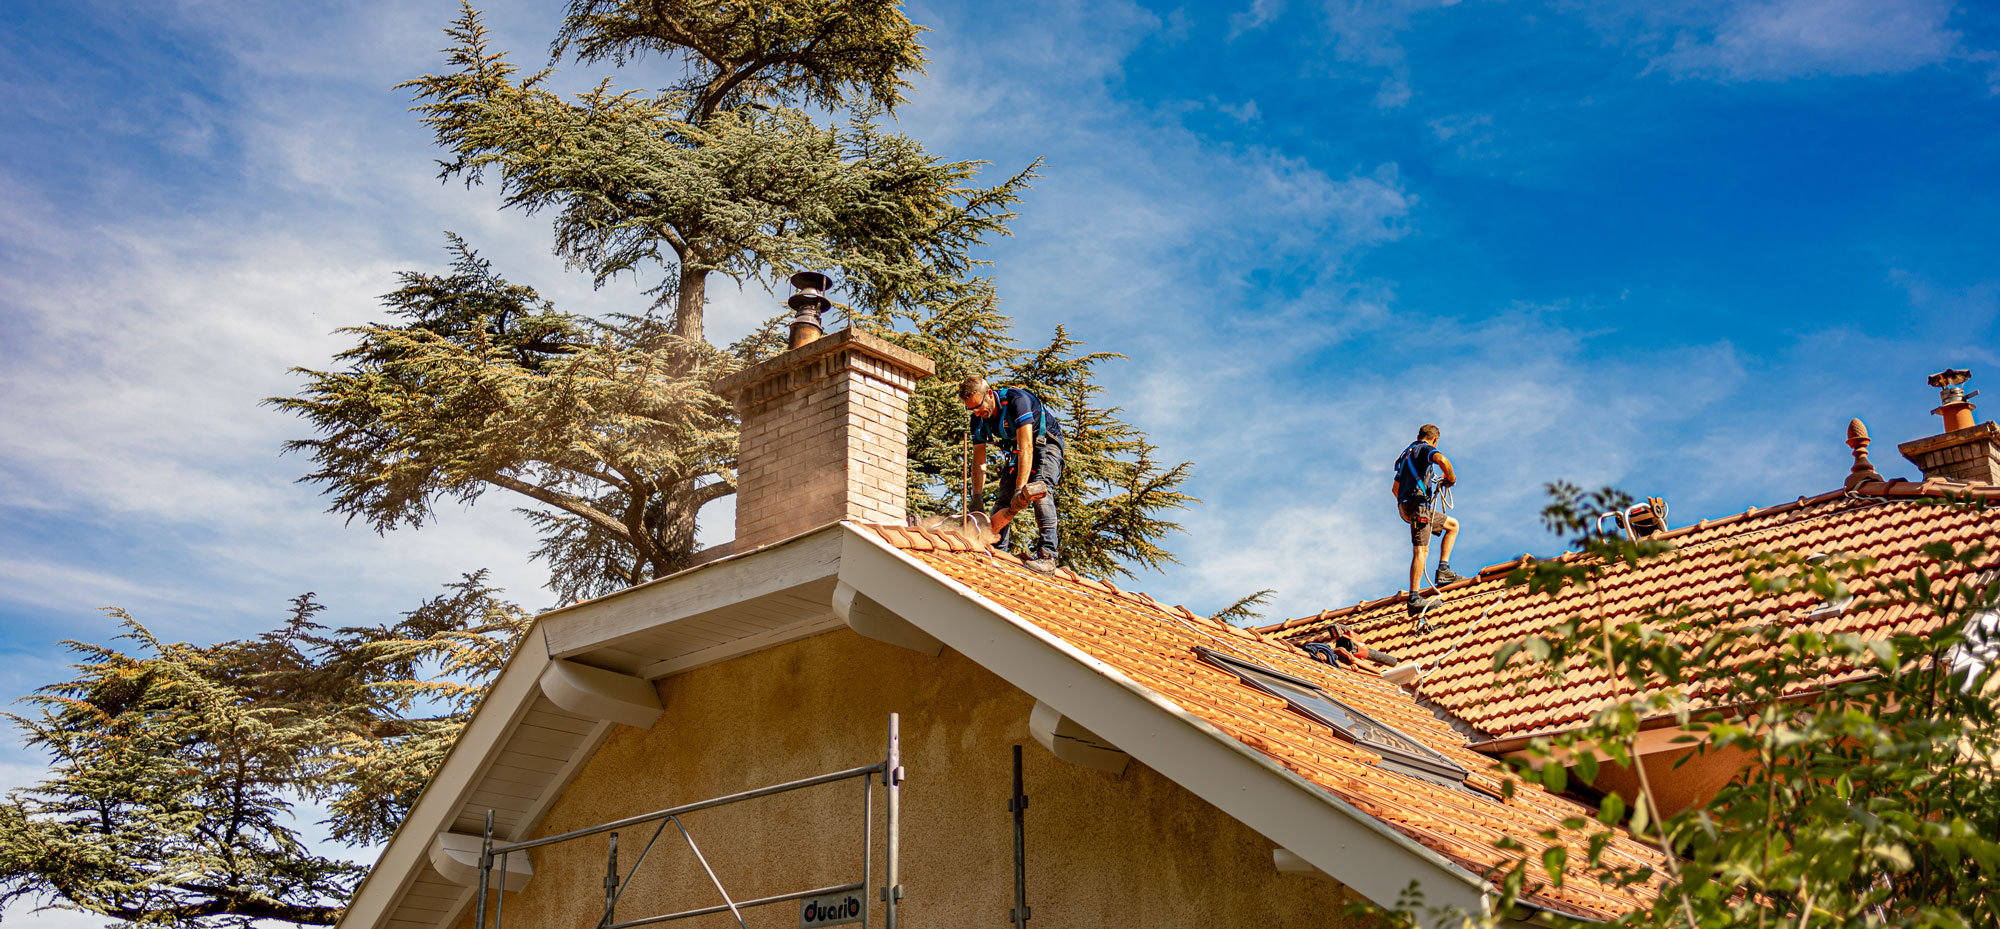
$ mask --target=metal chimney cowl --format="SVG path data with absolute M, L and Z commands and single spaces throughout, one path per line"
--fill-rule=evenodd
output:
M 789 280 L 796 292 L 787 300 L 787 304 L 794 312 L 790 325 L 790 348 L 797 349 L 821 337 L 824 332 L 821 315 L 832 303 L 824 294 L 831 286 L 830 278 L 819 271 L 800 271 L 790 276 Z
M 1942 416 L 1945 432 L 1899 445 L 1897 450 L 1921 469 L 1925 478 L 1938 478 L 1987 485 L 2000 484 L 2000 426 L 1992 422 L 1977 423 L 1973 415 L 1976 406 L 1970 402 L 1979 391 L 1966 392 L 1962 386 L 1972 375 L 1968 369 L 1947 369 L 1930 376 L 1927 383 L 1940 390 L 1940 406 L 1930 412 Z

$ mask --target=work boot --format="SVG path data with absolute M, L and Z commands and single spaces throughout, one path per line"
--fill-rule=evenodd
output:
M 1056 569 L 1056 564 L 1053 558 L 1043 557 L 1024 562 L 1024 566 L 1034 572 L 1046 575 L 1052 575 Z
M 1406 603 L 1406 608 L 1409 615 L 1413 617 L 1420 617 L 1427 611 L 1440 603 L 1438 599 L 1424 597 L 1419 594 L 1412 593 Z
M 1464 579 L 1464 577 L 1447 566 L 1441 564 L 1437 569 L 1435 575 L 1435 581 L 1438 586 L 1444 586 Z

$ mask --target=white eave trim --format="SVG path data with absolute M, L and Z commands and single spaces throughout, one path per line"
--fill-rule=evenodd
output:
M 591 719 L 606 720 L 642 729 L 650 729 L 661 717 L 663 710 L 655 685 L 647 680 L 562 659 L 552 659 L 538 680 L 540 687 L 549 700 L 566 711 Z
M 449 831 L 464 801 L 496 756 L 505 737 L 533 704 L 540 692 L 539 681 L 550 660 L 539 620 L 526 633 L 408 815 L 396 831 L 352 899 L 337 927 L 375 927 L 384 923 L 406 887 L 429 863 L 428 857 L 434 837 Z
M 476 890 L 479 877 L 479 860 L 484 837 L 447 832 L 436 836 L 429 855 L 432 866 L 441 876 L 455 884 Z M 503 877 L 489 877 L 489 883 L 500 883 L 505 891 L 516 892 L 523 890 L 534 874 L 529 852 L 523 851 L 503 856 L 504 863 L 496 861 L 496 869 L 505 872 Z
M 1371 900 L 1392 905 L 1414 878 L 1422 884 L 1429 904 L 1475 915 L 1487 913 L 1490 886 L 1478 876 L 1347 803 L 1094 658 L 882 540 L 868 530 L 844 524 L 847 532 L 840 561 L 840 579 L 944 643 L 1157 771 Z

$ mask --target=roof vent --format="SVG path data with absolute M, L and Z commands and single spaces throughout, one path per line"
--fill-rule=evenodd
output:
M 1901 444 L 1897 450 L 1921 469 L 1925 477 L 1989 485 L 2000 484 L 2000 424 L 1975 422 L 1972 414 L 1976 408 L 1970 401 L 1979 391 L 1966 392 L 1962 386 L 1971 376 L 1967 369 L 1948 369 L 1929 376 L 1928 384 L 1939 389 L 1941 405 L 1931 412 L 1942 416 L 1945 431 L 1941 434 Z
M 1946 432 L 1970 428 L 1976 423 L 1972 414 L 1977 407 L 1968 401 L 1979 395 L 1977 390 L 1967 393 L 1961 387 L 1970 377 L 1970 369 L 1946 369 L 1927 378 L 1929 385 L 1940 389 L 1940 406 L 1930 412 L 1934 415 L 1942 415 Z
M 829 276 L 816 271 L 801 271 L 792 275 L 789 279 L 796 291 L 786 302 L 795 311 L 790 323 L 790 348 L 797 349 L 820 338 L 824 332 L 820 313 L 832 304 L 823 294 L 832 286 Z
M 1612 521 L 1632 540 L 1648 537 L 1666 531 L 1668 506 L 1662 497 L 1647 497 L 1646 501 L 1621 510 L 1610 510 L 1596 515 L 1593 524 L 1593 532 L 1604 535 L 1604 524 L 1607 520 Z

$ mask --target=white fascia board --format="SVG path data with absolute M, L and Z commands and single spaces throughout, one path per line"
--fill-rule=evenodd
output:
M 550 660 L 539 620 L 525 634 L 413 808 L 396 831 L 352 899 L 337 926 L 341 929 L 375 929 L 385 923 L 410 880 L 430 865 L 429 853 L 434 837 L 449 830 L 463 804 L 498 753 L 504 738 L 540 695 L 540 679 Z
M 837 525 L 830 524 L 782 541 L 723 558 L 618 592 L 542 614 L 548 650 L 556 658 L 571 658 L 646 632 L 668 623 L 831 577 L 838 570 L 841 534 Z
M 1476 875 L 1322 789 L 1082 651 L 879 539 L 872 532 L 843 525 L 847 530 L 839 562 L 841 579 L 965 656 L 1073 720 L 1367 898 L 1391 906 L 1414 879 L 1423 887 L 1427 904 L 1481 916 L 1488 911 L 1490 886 Z

